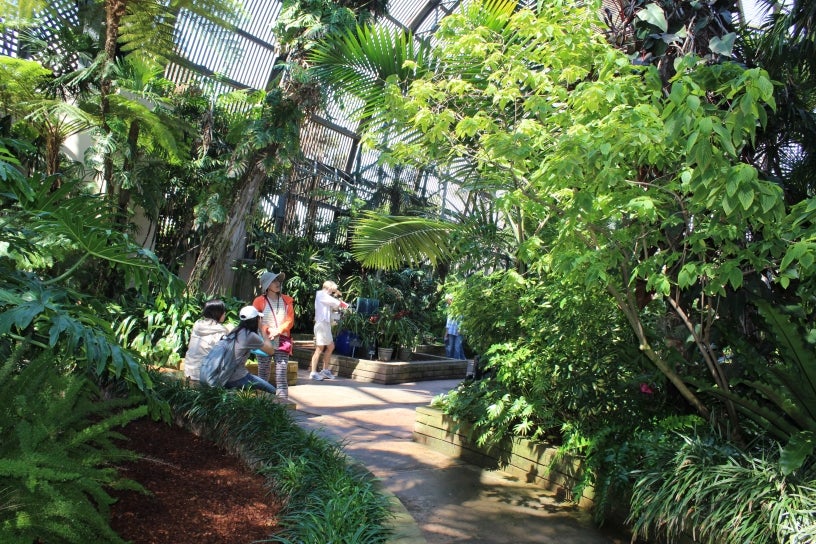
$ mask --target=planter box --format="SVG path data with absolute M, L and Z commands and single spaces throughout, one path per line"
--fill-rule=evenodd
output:
M 385 384 L 395 384 L 429 380 L 464 379 L 467 368 L 467 361 L 442 358 L 430 358 L 426 360 L 398 361 L 378 361 L 349 357 L 332 354 L 330 368 L 336 375 L 362 382 Z M 313 350 L 311 345 L 301 345 L 297 341 L 292 355 L 302 362 L 301 366 L 305 369 L 309 367 Z M 412 357 L 421 358 L 424 354 L 414 353 Z
M 424 353 L 432 355 L 442 356 L 446 356 L 445 348 L 445 344 L 421 344 L 416 347 L 415 351 L 420 353 Z
M 556 449 L 546 444 L 536 443 L 520 438 L 488 448 L 477 446 L 470 424 L 459 422 L 435 408 L 426 406 L 417 408 L 413 434 L 414 441 L 452 457 L 460 458 L 483 468 L 498 469 L 518 477 L 523 481 L 540 487 L 554 493 L 558 499 L 574 502 L 583 508 L 591 509 L 593 505 L 593 488 L 585 488 L 581 497 L 574 497 L 572 491 L 582 472 L 583 463 L 581 459 L 557 455 Z

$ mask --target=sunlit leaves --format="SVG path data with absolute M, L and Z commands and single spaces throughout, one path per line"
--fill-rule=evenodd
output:
M 405 263 L 415 264 L 427 261 L 435 263 L 451 254 L 451 233 L 457 230 L 457 226 L 451 223 L 419 218 L 398 218 L 380 215 L 373 213 L 368 213 L 353 223 L 354 234 L 352 252 L 364 266 L 372 268 L 395 269 Z

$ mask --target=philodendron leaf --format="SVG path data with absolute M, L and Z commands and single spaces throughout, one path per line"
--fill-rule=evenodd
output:
M 780 457 L 780 467 L 784 475 L 788 475 L 800 467 L 801 467 L 806 458 L 813 454 L 816 443 L 816 435 L 810 431 L 802 431 L 792 435 L 786 446 L 782 449 Z
M 732 55 L 733 48 L 736 37 L 735 33 L 731 32 L 721 37 L 714 37 L 709 40 L 709 48 L 713 53 L 728 57 Z
M 668 24 L 662 9 L 657 3 L 651 3 L 643 10 L 637 13 L 637 17 L 642 20 L 657 27 L 665 33 L 668 29 Z
M 30 325 L 34 318 L 45 310 L 45 306 L 40 301 L 36 300 L 23 303 L 0 314 L 0 334 L 8 333 L 14 325 L 19 329 L 24 329 Z

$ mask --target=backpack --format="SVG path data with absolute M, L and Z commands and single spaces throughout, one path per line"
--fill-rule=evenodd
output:
M 224 336 L 214 345 L 207 355 L 203 358 L 200 369 L 200 383 L 215 387 L 224 387 L 236 366 L 235 347 L 236 339 Z

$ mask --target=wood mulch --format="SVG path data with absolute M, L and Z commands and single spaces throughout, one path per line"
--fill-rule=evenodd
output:
M 142 454 L 139 460 L 120 467 L 121 476 L 137 481 L 150 491 L 150 495 L 129 491 L 111 493 L 118 499 L 111 509 L 111 526 L 124 539 L 136 544 L 199 544 L 248 543 L 268 537 L 277 528 L 277 517 L 281 510 L 281 501 L 265 489 L 263 478 L 252 471 L 236 456 L 228 454 L 212 443 L 176 426 L 143 419 L 130 423 L 121 433 L 131 439 L 120 446 Z

